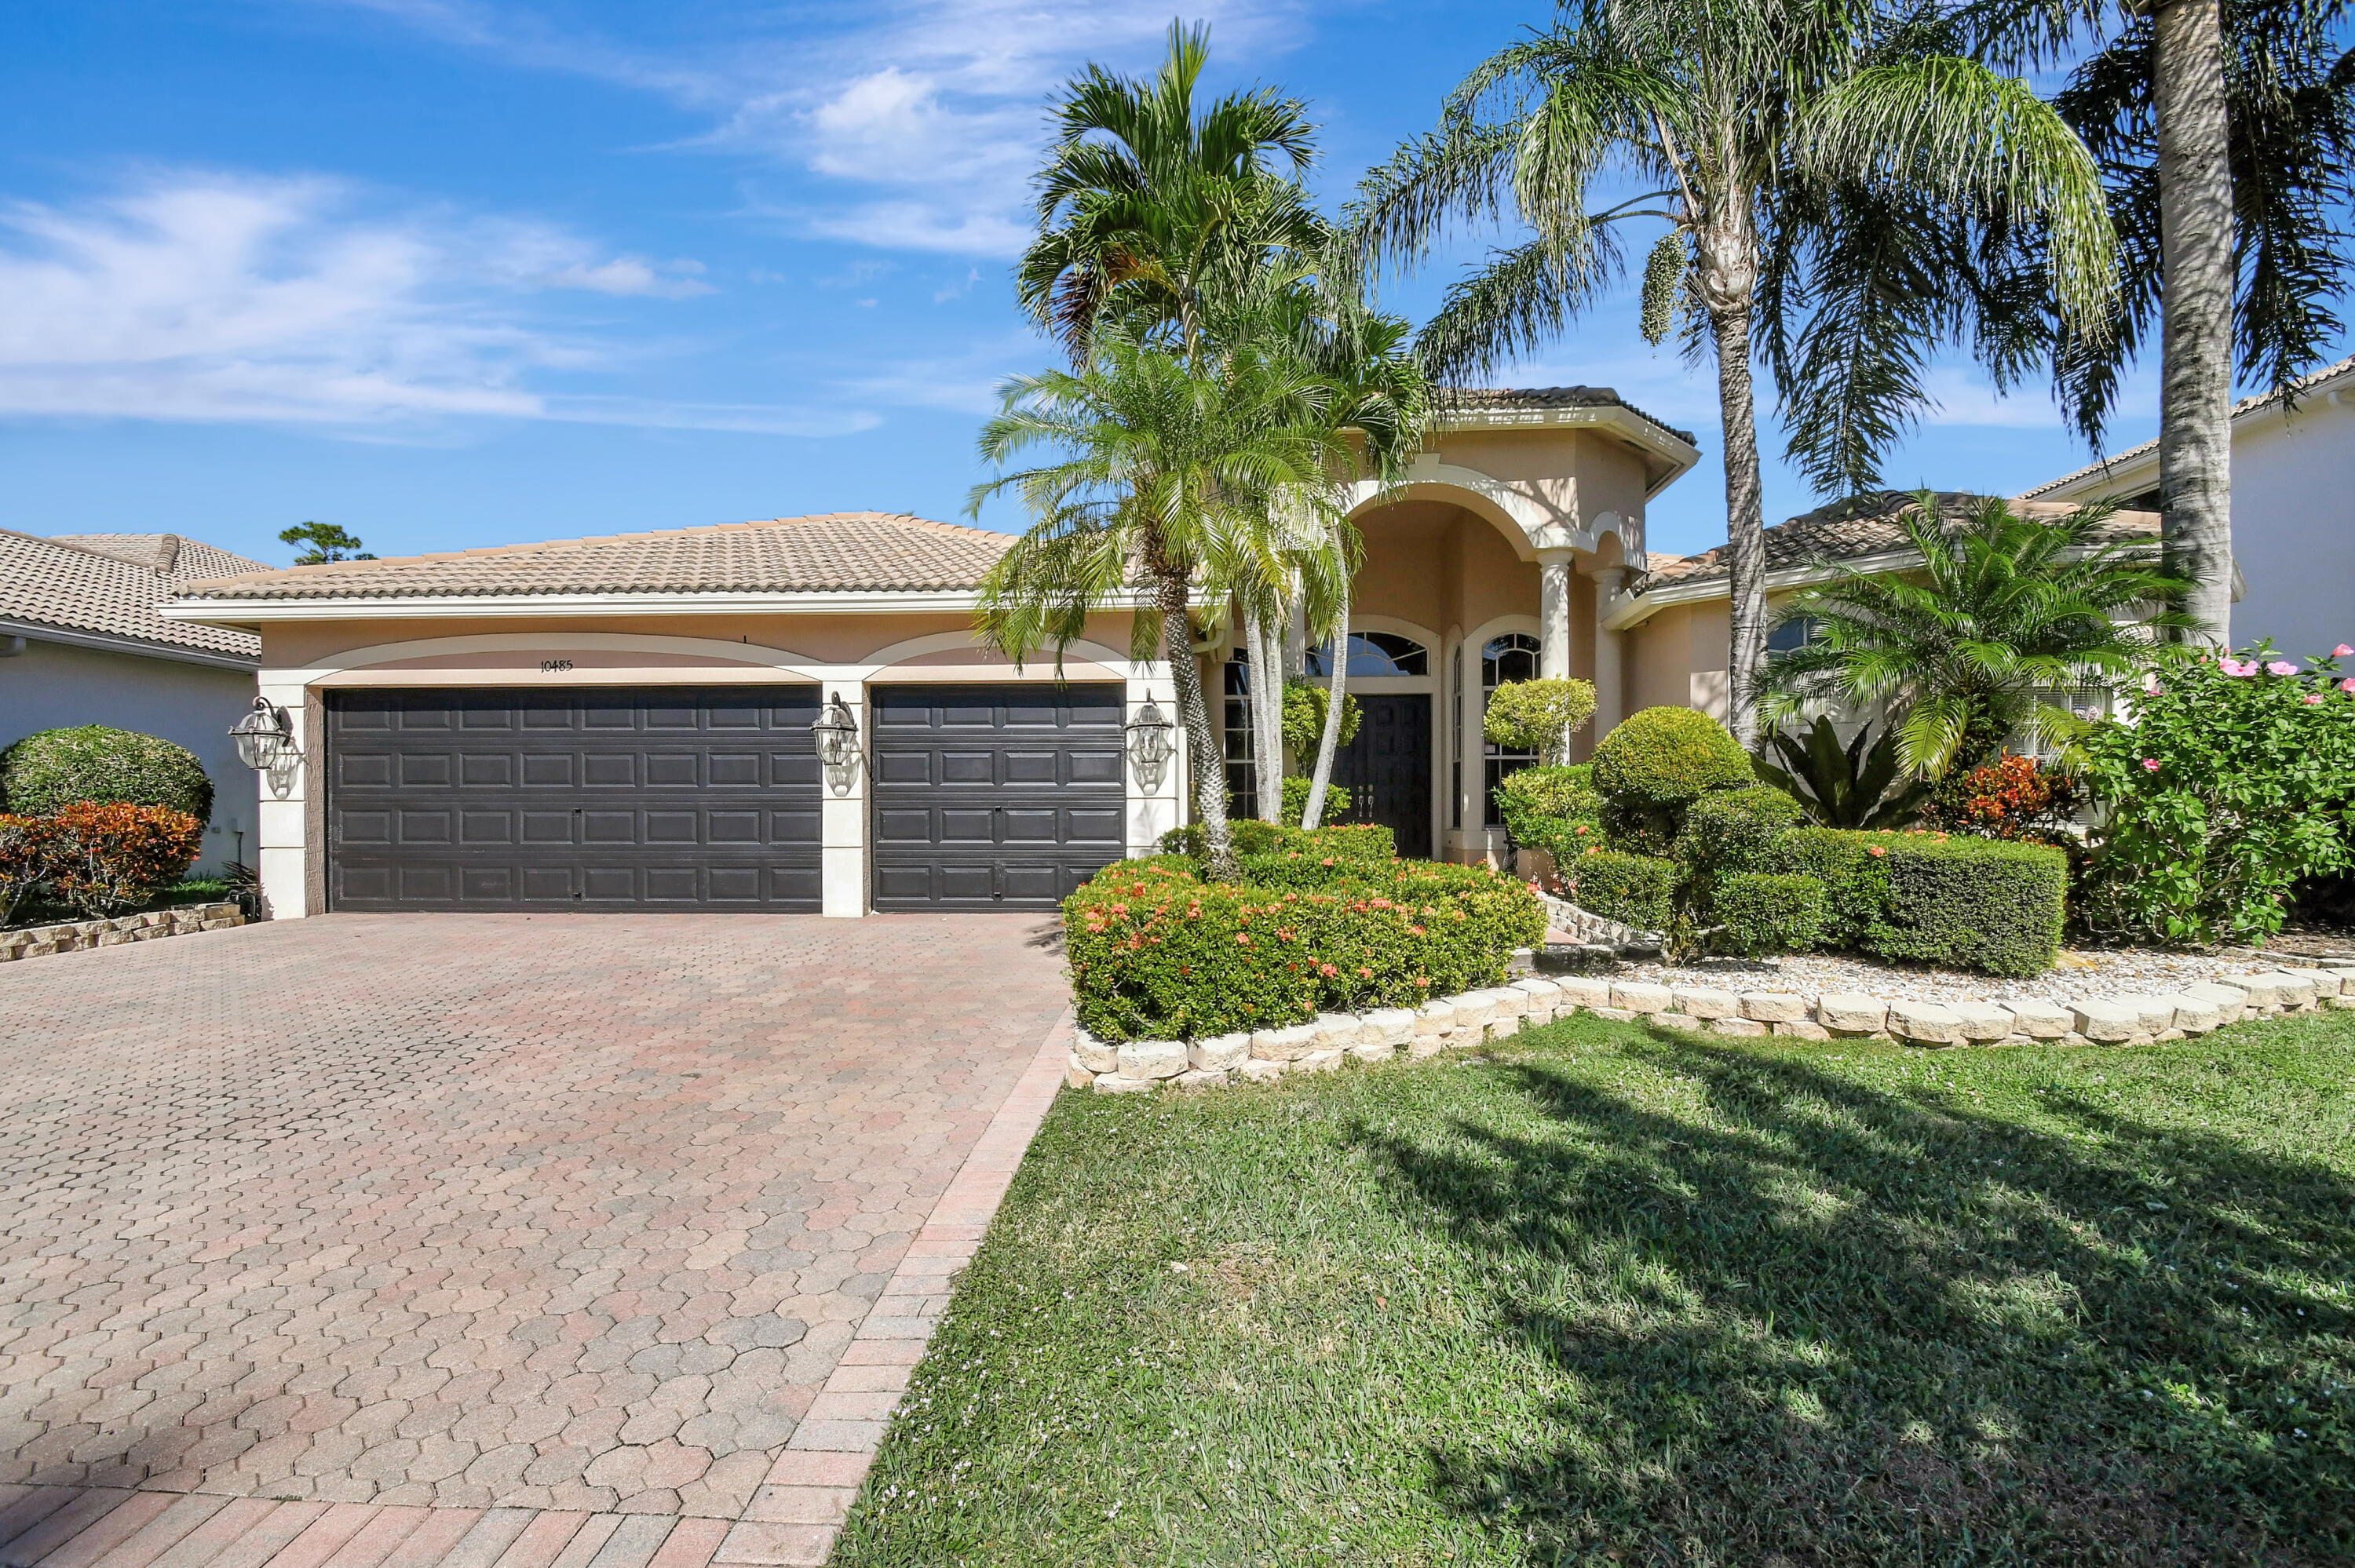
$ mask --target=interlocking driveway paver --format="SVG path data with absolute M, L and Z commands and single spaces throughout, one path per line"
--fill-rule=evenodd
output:
M 829 1384 L 904 1255 L 1065 1005 L 1060 961 L 1034 916 L 323 916 L 0 968 L 0 1457 L 2 1560 L 35 1547 L 179 1565 L 269 1559 L 283 1568 L 391 1568 L 440 1556 L 496 1568 L 628 1568 L 710 1555 L 805 1426 L 870 1419 L 889 1405 L 890 1379 Z M 309 1502 L 301 1518 L 174 1507 L 167 1491 Z M 895 1295 L 886 1312 L 938 1311 L 933 1298 Z M 635 1516 L 709 1519 L 691 1531 Z

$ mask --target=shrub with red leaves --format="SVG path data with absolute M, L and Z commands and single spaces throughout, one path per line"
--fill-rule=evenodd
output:
M 201 848 L 202 823 L 193 814 L 169 808 L 76 802 L 46 818 L 14 820 L 36 824 L 29 836 L 37 841 L 31 853 L 39 858 L 39 878 L 61 902 L 93 917 L 135 906 L 182 879 Z
M 2076 806 L 2076 790 L 2070 778 L 2041 767 L 2034 758 L 2005 753 L 1995 760 L 1954 777 L 1938 790 L 1930 812 L 1941 826 L 1974 836 L 2009 841 L 2050 842 L 2062 832 Z

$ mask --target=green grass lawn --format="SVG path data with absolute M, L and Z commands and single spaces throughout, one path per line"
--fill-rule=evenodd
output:
M 2244 1026 L 2210 1040 L 2132 1049 L 1909 1049 L 1708 1041 L 1582 1017 L 1481 1054 L 1191 1097 L 1061 1097 L 914 1382 L 837 1550 L 837 1564 L 1551 1563 L 1764 1564 L 2350 1563 L 2355 1542 L 2355 1013 Z

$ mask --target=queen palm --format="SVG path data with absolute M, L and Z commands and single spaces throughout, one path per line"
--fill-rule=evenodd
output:
M 1731 695 L 1736 732 L 1753 739 L 1764 626 L 1763 514 L 1751 364 L 1763 355 L 1781 391 L 1793 457 L 1820 490 L 1850 493 L 1877 485 L 1879 453 L 1926 406 L 1927 350 L 1941 340 L 1968 341 L 2007 386 L 2032 351 L 2036 329 L 2019 287 L 2023 269 L 2045 269 L 2069 321 L 2090 334 L 2106 316 L 2113 286 L 2112 236 L 2098 175 L 2083 144 L 2026 84 L 1961 58 L 1939 27 L 1858 0 L 1574 0 L 1551 30 L 1508 47 L 1477 68 L 1447 100 L 1439 126 L 1368 176 L 1353 210 L 1353 229 L 1369 263 L 1412 264 L 1425 256 L 1451 221 L 1518 218 L 1530 236 L 1455 285 L 1421 341 L 1440 377 L 1458 384 L 1550 339 L 1596 302 L 1623 269 L 1617 225 L 1647 220 L 1668 225 L 1646 269 L 1645 330 L 1657 343 L 1685 311 L 1689 353 L 1713 352 L 1722 418 L 1732 599 Z M 1598 208 L 1605 179 L 1632 176 L 1639 195 Z
M 2232 568 L 2230 516 L 2230 395 L 2234 370 L 2284 392 L 2334 351 L 2342 325 L 2331 305 L 2349 282 L 2350 260 L 2339 219 L 2355 189 L 2355 54 L 2336 36 L 2346 12 L 2342 0 L 2186 0 L 2115 5 L 2109 0 L 1973 0 L 1962 20 L 1989 57 L 2014 66 L 2075 56 L 2087 25 L 2109 35 L 2073 65 L 2054 105 L 2099 158 L 2121 234 L 2123 309 L 2115 331 L 2084 342 L 2064 332 L 2057 358 L 2058 389 L 2083 435 L 2099 450 L 2126 363 L 2143 347 L 2154 321 L 2160 327 L 2160 508 L 2169 545 L 2196 586 L 2187 606 L 2207 641 L 2228 641 Z
M 2152 654 L 2153 634 L 2190 624 L 2178 605 L 2189 584 L 2163 566 L 2158 546 L 2144 541 L 2102 542 L 2111 506 L 2086 507 L 2053 523 L 2021 519 L 1999 498 L 1961 507 L 1924 491 L 1899 515 L 1908 542 L 1923 562 L 1917 572 L 1869 572 L 1825 559 L 1815 564 L 1829 578 L 1796 595 L 1777 615 L 1777 624 L 1806 622 L 1811 638 L 1769 664 L 1770 713 L 1813 702 L 1892 712 L 1900 763 L 1910 774 L 1935 778 L 1989 758 L 2011 736 L 2025 729 L 2047 746 L 2065 743 L 2083 722 L 2039 694 L 2115 681 L 2141 668 Z
M 1284 579 L 1301 557 L 1325 558 L 1348 527 L 1339 515 L 1337 481 L 1351 454 L 1327 413 L 1332 388 L 1291 355 L 1242 343 L 1199 362 L 1128 332 L 1097 328 L 1079 367 L 1014 378 L 1002 388 L 1002 410 L 981 431 L 980 456 L 1002 471 L 974 488 L 967 507 L 973 514 L 994 494 L 1018 495 L 1032 524 L 985 577 L 978 608 L 984 631 L 1018 661 L 1051 643 L 1059 658 L 1098 610 L 1134 605 L 1133 656 L 1167 660 L 1194 766 L 1195 806 L 1214 877 L 1233 874 L 1222 770 L 1196 661 L 1190 613 L 1206 584 L 1221 603 L 1229 591 L 1256 592 Z M 1036 451 L 1045 461 L 1011 468 Z

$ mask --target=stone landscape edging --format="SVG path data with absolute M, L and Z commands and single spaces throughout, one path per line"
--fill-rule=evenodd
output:
M 0 930 L 0 962 L 237 927 L 245 923 L 240 905 L 230 902 L 179 906 L 116 917 Z
M 2201 981 L 2164 995 L 2087 999 L 2077 1002 L 1886 1000 L 1856 992 L 1745 991 L 1582 976 L 1534 977 L 1406 1008 L 1322 1014 L 1306 1022 L 1192 1041 L 1103 1042 L 1077 1027 L 1064 1076 L 1065 1086 L 1102 1093 L 1140 1092 L 1165 1083 L 1204 1088 L 1337 1068 L 1345 1058 L 1370 1063 L 1422 1058 L 1499 1039 L 1579 1012 L 1733 1037 L 1897 1040 L 1923 1046 L 2057 1044 L 2136 1045 L 2201 1035 L 2246 1018 L 2330 1008 L 2355 1010 L 2355 962 L 2330 968 L 2276 969 Z

